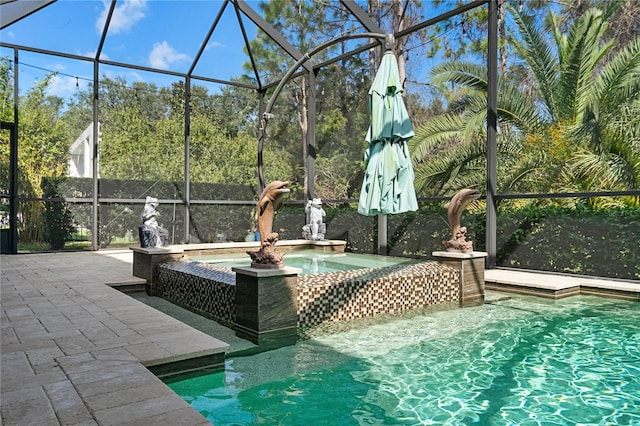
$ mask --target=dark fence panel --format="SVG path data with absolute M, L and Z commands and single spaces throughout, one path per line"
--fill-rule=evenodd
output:
M 195 243 L 200 242 L 204 243 L 213 242 L 244 241 L 247 235 L 255 232 L 254 228 L 255 206 L 242 204 L 204 204 L 200 205 L 191 205 L 190 212 L 190 242 Z
M 501 201 L 498 209 L 496 266 L 524 269 L 635 280 L 640 280 L 640 208 L 623 195 L 619 197 L 582 197 L 507 199 Z M 169 231 L 169 244 L 184 244 L 184 204 L 180 187 L 176 183 L 117 180 L 101 180 L 98 226 L 100 248 L 139 244 L 137 232 L 146 194 L 160 199 L 160 224 Z M 48 189 L 49 198 L 20 200 L 19 249 L 36 251 L 56 249 L 60 245 L 47 239 L 63 219 L 75 228 L 66 238 L 64 249 L 90 249 L 92 211 L 90 178 L 51 179 L 58 187 Z M 253 188 L 235 185 L 195 184 L 197 194 L 206 198 L 192 201 L 190 208 L 190 242 L 244 241 L 253 237 L 257 227 L 254 201 L 236 199 L 253 195 Z M 431 252 L 444 250 L 442 242 L 451 238 L 444 201 L 421 201 L 419 211 L 388 216 L 388 254 L 395 256 L 431 258 Z M 325 204 L 326 239 L 346 240 L 349 252 L 375 253 L 377 249 L 378 219 L 359 215 L 354 202 L 332 203 Z M 280 233 L 280 240 L 302 239 L 302 227 L 307 223 L 304 203 L 289 200 L 276 214 L 273 230 Z M 485 204 L 481 200 L 469 206 L 463 214 L 462 223 L 467 229 L 467 239 L 473 241 L 475 251 L 485 250 Z
M 638 239 L 640 232 L 640 208 L 628 207 L 610 207 L 606 209 L 593 209 L 580 205 L 573 207 L 560 207 L 552 205 L 541 207 L 531 205 L 523 208 L 499 211 L 497 226 L 498 231 L 496 260 L 498 266 L 625 279 L 640 280 L 640 246 Z

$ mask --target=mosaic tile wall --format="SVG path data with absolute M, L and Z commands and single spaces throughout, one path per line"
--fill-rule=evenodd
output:
M 460 274 L 457 269 L 434 262 L 318 274 L 302 275 L 298 277 L 298 335 L 301 340 L 308 337 L 307 332 L 324 323 L 349 320 L 371 316 L 382 313 L 393 313 L 460 300 L 459 288 Z M 158 269 L 158 296 L 214 319 L 226 325 L 233 325 L 235 318 L 235 274 L 230 268 L 187 262 L 176 262 L 160 265 Z
M 160 265 L 158 269 L 157 295 L 173 303 L 213 319 L 224 325 L 232 325 L 235 321 L 235 274 L 230 268 L 222 267 L 216 267 L 201 263 L 187 262 L 174 262 Z
M 383 268 L 336 272 L 318 275 L 307 275 L 299 277 L 298 286 L 298 338 L 305 338 L 308 330 L 326 322 L 343 321 L 371 316 L 382 313 L 394 313 L 449 302 L 460 300 L 459 288 L 460 274 L 457 269 L 434 262 L 425 262 L 420 264 L 391 266 Z

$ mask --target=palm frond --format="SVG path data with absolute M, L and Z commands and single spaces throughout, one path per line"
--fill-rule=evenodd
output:
M 586 181 L 590 190 L 616 190 L 620 189 L 633 190 L 640 188 L 640 152 L 633 150 L 631 146 L 621 141 L 615 141 L 608 152 L 599 153 L 589 152 L 580 154 L 575 156 L 573 161 L 570 166 L 571 172 L 578 178 Z
M 584 112 L 589 100 L 589 93 L 592 89 L 593 74 L 598 61 L 612 45 L 606 43 L 603 48 L 598 46 L 606 27 L 606 22 L 602 21 L 602 12 L 597 9 L 590 9 L 571 27 L 566 45 L 561 47 L 566 50 L 561 53 L 562 60 L 560 64 L 559 99 L 563 107 L 558 118 L 572 122 L 579 120 Z
M 485 144 L 483 138 L 477 138 L 467 143 L 457 145 L 441 155 L 424 162 L 418 162 L 414 161 L 415 185 L 417 191 L 425 193 L 440 194 L 447 188 L 455 188 L 462 184 L 462 181 L 469 185 L 469 165 L 473 165 L 477 161 L 483 162 L 486 155 Z M 474 187 L 478 187 L 484 180 L 484 173 L 482 173 L 482 178 L 474 183 Z
M 487 108 L 482 108 L 481 105 L 486 105 L 486 101 L 484 102 L 479 102 L 480 105 L 476 104 L 476 108 L 468 110 L 463 116 L 463 119 L 465 123 L 465 126 L 462 130 L 462 135 L 464 140 L 469 140 L 478 134 L 484 135 L 486 134 L 487 116 Z
M 520 130 L 523 134 L 536 132 L 545 124 L 541 114 L 541 107 L 535 104 L 532 99 L 524 94 L 520 88 L 510 84 L 504 83 L 499 86 L 498 93 L 498 119 L 501 123 L 514 126 Z
M 540 191 L 540 183 L 533 175 L 541 170 L 544 164 L 544 154 L 541 152 L 532 152 L 524 155 L 521 154 L 515 161 L 509 163 L 509 167 L 502 170 L 498 175 L 498 191 L 502 193 L 506 193 L 519 191 L 528 192 L 533 190 Z
M 552 49 L 547 43 L 545 39 L 545 35 L 535 24 L 532 19 L 517 12 L 511 5 L 506 5 L 512 14 L 523 41 L 514 41 L 515 47 L 522 58 L 526 61 L 535 77 L 543 98 L 552 116 L 555 116 L 557 111 L 560 107 L 556 98 L 556 84 L 559 73 L 559 66 Z
M 607 64 L 601 70 L 592 88 L 589 98 L 588 104 L 576 125 L 570 129 L 577 139 L 588 139 L 592 151 L 598 155 L 603 155 L 609 152 L 618 140 L 631 146 L 636 138 L 632 134 L 640 134 L 640 103 L 638 99 L 640 95 L 640 37 L 630 44 Z
M 640 93 L 640 36 L 630 43 L 609 62 L 600 71 L 596 80 L 594 93 L 595 99 L 601 109 L 609 109 L 616 106 L 638 98 Z
M 421 161 L 421 159 L 429 157 L 437 148 L 439 144 L 454 140 L 461 140 L 461 130 L 464 126 L 460 116 L 448 114 L 444 114 L 433 118 L 415 131 L 415 136 L 409 141 L 409 148 L 414 161 Z
M 487 74 L 486 67 L 473 63 L 467 62 L 455 61 L 442 63 L 434 67 L 430 73 L 430 78 L 433 84 L 457 84 L 470 89 L 486 93 L 487 89 Z

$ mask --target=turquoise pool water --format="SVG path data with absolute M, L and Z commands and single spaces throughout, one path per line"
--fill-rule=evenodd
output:
M 169 386 L 216 425 L 522 425 L 640 425 L 640 303 L 581 296 L 557 301 L 518 296 L 477 307 L 364 320 L 340 326 L 333 334 L 257 355 L 229 359 L 224 372 L 168 382 Z
M 299 250 L 285 254 L 284 261 L 286 266 L 300 268 L 303 274 L 323 273 L 368 268 L 377 268 L 401 264 L 416 263 L 414 259 L 383 256 L 379 256 L 368 254 L 346 253 L 326 253 L 316 250 Z M 250 266 L 251 260 L 248 255 L 229 254 L 225 255 L 201 256 L 192 258 L 193 261 L 228 267 Z

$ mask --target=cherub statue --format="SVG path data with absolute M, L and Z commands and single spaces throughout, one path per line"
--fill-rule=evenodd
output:
M 168 236 L 168 231 L 160 226 L 157 219 L 160 215 L 157 209 L 159 203 L 157 199 L 153 197 L 147 196 L 145 201 L 145 205 L 141 214 L 142 224 L 139 228 L 140 242 L 142 248 L 156 248 L 163 247 Z
M 309 223 L 303 226 L 303 237 L 308 240 L 323 240 L 326 232 L 326 224 L 322 222 L 326 214 L 326 213 L 322 207 L 322 202 L 320 198 L 314 198 L 308 201 L 305 207 Z

